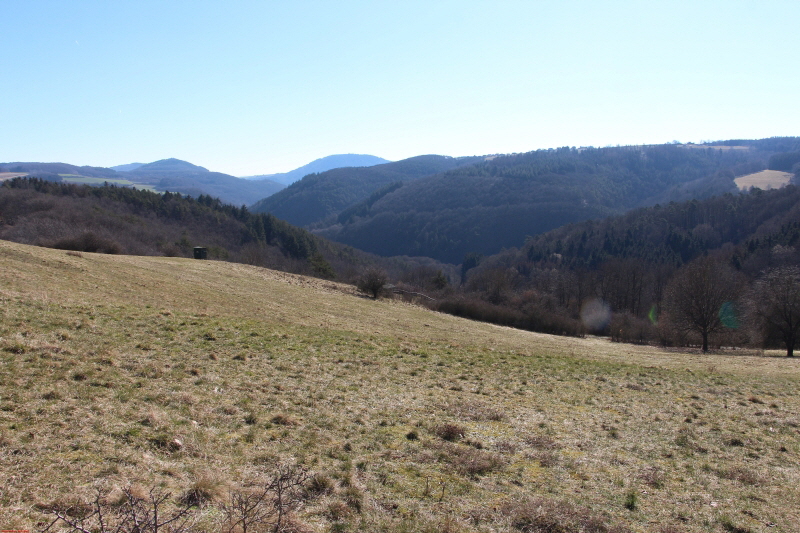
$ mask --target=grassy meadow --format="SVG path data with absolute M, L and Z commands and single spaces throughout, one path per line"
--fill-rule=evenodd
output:
M 759 172 L 739 177 L 733 180 L 740 190 L 744 190 L 750 187 L 756 187 L 765 190 L 776 188 L 780 188 L 790 183 L 793 176 L 792 173 L 774 170 L 764 170 Z
M 83 176 L 75 174 L 60 174 L 64 182 L 69 183 L 89 185 L 96 186 L 100 186 L 106 183 L 119 186 L 134 186 L 138 189 L 156 191 L 152 186 L 138 183 L 125 179 L 113 179 Z
M 53 509 L 67 509 L 92 498 L 96 489 L 109 496 L 129 486 L 141 492 L 156 487 L 172 494 L 166 505 L 179 506 L 195 493 L 192 531 L 224 531 L 224 506 L 234 492 L 270 478 L 277 464 L 303 465 L 313 476 L 290 525 L 292 531 L 523 532 L 718 532 L 797 531 L 800 523 L 800 362 L 771 353 L 694 354 L 610 343 L 602 339 L 561 338 L 467 321 L 396 300 L 372 301 L 345 285 L 231 263 L 159 257 L 113 256 L 37 248 L 0 240 L 0 529 L 40 529 L 51 521 Z

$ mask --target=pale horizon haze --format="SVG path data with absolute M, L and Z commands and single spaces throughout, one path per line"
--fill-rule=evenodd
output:
M 800 135 L 800 30 L 800 2 L 784 0 L 748 1 L 426 1 L 230 1 L 72 1 L 0 0 L 2 88 L 0 92 L 0 162 L 25 161 L 57 162 L 105 167 L 174 157 L 236 176 L 285 172 L 327 155 L 345 153 L 370 154 L 392 160 L 425 154 L 458 156 L 519 152 L 563 146 L 602 146 Z

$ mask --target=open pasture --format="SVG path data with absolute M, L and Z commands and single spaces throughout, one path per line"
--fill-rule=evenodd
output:
M 793 176 L 791 173 L 774 170 L 763 170 L 763 171 L 735 178 L 734 182 L 741 191 L 752 187 L 756 187 L 765 190 L 776 188 L 780 188 L 788 184 Z
M 125 186 L 134 186 L 139 189 L 146 190 L 154 190 L 152 186 L 138 183 L 125 179 L 112 179 L 93 177 L 83 176 L 72 174 L 60 174 L 64 182 L 71 183 L 98 186 L 105 184 L 103 183 L 108 183 L 112 185 Z
M 167 504 L 177 506 L 196 496 L 193 531 L 222 531 L 224 506 L 232 491 L 269 476 L 277 464 L 303 465 L 315 476 L 293 518 L 294 531 L 520 532 L 549 531 L 615 532 L 795 531 L 800 520 L 800 363 L 774 354 L 694 354 L 610 343 L 603 339 L 555 337 L 467 321 L 398 301 L 366 299 L 345 285 L 226 262 L 65 252 L 0 241 L 0 477 L 0 529 L 36 529 L 47 523 L 54 509 L 75 508 L 77 500 L 90 501 L 95 487 L 110 495 L 127 487 L 160 488 L 173 494 Z

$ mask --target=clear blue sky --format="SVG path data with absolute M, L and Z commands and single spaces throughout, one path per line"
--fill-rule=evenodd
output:
M 221 172 L 244 175 L 287 171 L 323 156 L 338 153 L 367 153 L 394 160 L 421 154 L 468 155 L 517 152 L 562 146 L 634 144 L 800 135 L 800 2 L 796 0 L 728 1 L 470 1 L 346 1 L 160 1 L 0 0 L 0 69 L 0 161 L 42 161 L 105 166 L 175 157 Z

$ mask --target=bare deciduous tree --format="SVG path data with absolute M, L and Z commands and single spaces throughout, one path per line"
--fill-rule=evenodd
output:
M 800 269 L 796 266 L 785 266 L 776 268 L 768 272 L 755 283 L 752 300 L 752 308 L 754 316 L 763 332 L 768 336 L 773 335 L 779 336 L 785 345 L 788 357 L 793 357 L 794 347 L 800 334 Z
M 690 263 L 678 271 L 670 282 L 666 290 L 665 309 L 673 326 L 679 331 L 699 334 L 702 339 L 702 351 L 707 353 L 709 336 L 726 328 L 738 327 L 737 305 L 744 283 L 740 275 L 729 267 L 710 257 L 702 257 Z
M 357 286 L 360 291 L 372 295 L 376 300 L 381 293 L 385 284 L 387 283 L 388 279 L 386 272 L 379 268 L 371 267 L 366 270 L 359 278 L 357 281 Z

